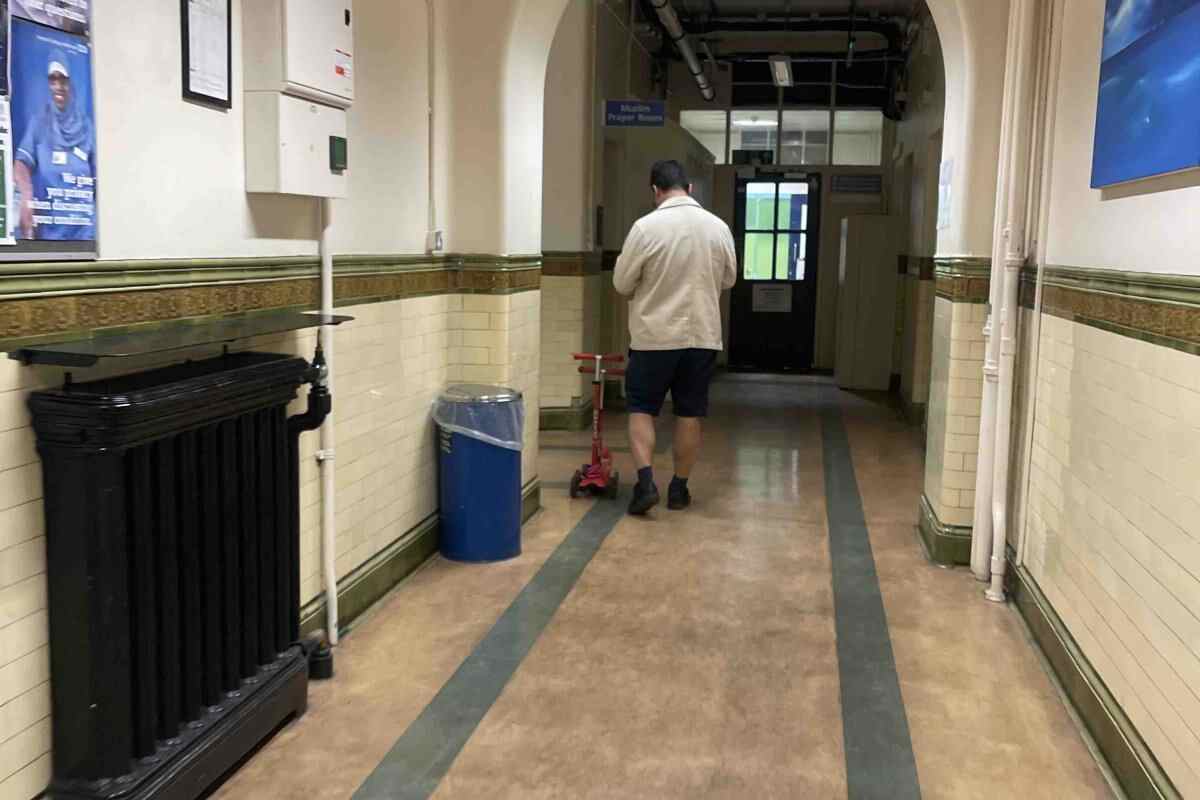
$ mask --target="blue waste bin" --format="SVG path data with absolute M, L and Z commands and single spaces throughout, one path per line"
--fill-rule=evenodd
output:
M 447 559 L 467 562 L 491 562 L 517 557 L 521 551 L 521 450 L 523 446 L 524 409 L 521 393 L 506 387 L 467 384 L 450 386 L 440 397 L 435 407 L 434 417 L 439 429 L 440 551 Z

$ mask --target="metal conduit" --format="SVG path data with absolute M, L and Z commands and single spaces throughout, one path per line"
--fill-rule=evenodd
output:
M 714 101 L 715 91 L 704 73 L 700 62 L 682 26 L 677 14 L 669 0 L 650 0 L 652 6 L 655 10 L 670 39 L 682 56 L 699 89 L 701 96 L 707 101 Z

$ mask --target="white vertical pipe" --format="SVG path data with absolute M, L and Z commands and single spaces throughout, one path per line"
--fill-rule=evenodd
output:
M 995 438 L 995 460 L 992 497 L 993 518 L 990 566 L 990 586 L 986 593 L 988 600 L 1003 602 L 1005 595 L 1003 583 L 1005 570 L 1012 445 L 1011 441 L 1020 273 L 1026 259 L 1026 215 L 1028 211 L 1029 171 L 1034 103 L 1035 52 L 1036 48 L 1035 19 L 1040 0 L 1012 0 L 1009 29 L 1012 58 L 1006 67 L 1004 113 L 1009 122 L 1007 142 L 1002 139 L 1002 145 L 1009 153 L 1006 180 L 1003 279 L 1000 315 L 999 375 Z
M 1010 24 L 1006 42 L 1005 76 L 997 175 L 989 289 L 988 313 L 983 332 L 986 344 L 984 365 L 972 530 L 971 570 L 978 581 L 987 582 L 990 578 L 989 562 L 992 546 L 992 491 L 994 484 L 996 409 L 998 392 L 1000 339 L 997 316 L 1001 306 L 1001 292 L 1003 281 L 1003 262 L 1005 251 L 1003 240 L 1007 203 L 1007 177 L 1010 153 L 1005 144 L 1011 137 L 1011 122 L 1009 113 L 1011 69 L 1016 57 L 1016 44 L 1011 26 L 1013 9 L 1010 0 Z
M 322 511 L 321 534 L 322 577 L 326 608 L 326 630 L 330 646 L 338 644 L 338 594 L 336 566 L 335 448 L 334 411 L 332 407 L 320 430 L 320 451 L 318 455 L 321 483 L 321 507 Z M 333 264 L 330 238 L 332 226 L 332 199 L 322 198 L 320 202 L 320 230 L 319 247 L 320 261 L 321 315 L 332 316 L 334 312 Z M 323 325 L 320 329 L 321 344 L 327 364 L 327 385 L 332 398 L 334 392 L 335 359 L 334 354 L 334 325 Z

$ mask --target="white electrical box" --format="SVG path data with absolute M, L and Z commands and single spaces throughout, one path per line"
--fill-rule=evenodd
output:
M 347 195 L 347 180 L 344 166 L 347 129 L 346 111 L 308 100 L 275 92 L 247 92 L 245 96 L 246 152 L 246 192 L 288 194 L 341 199 Z
M 896 330 L 897 288 L 896 249 L 893 218 L 885 215 L 858 215 L 842 219 L 838 283 L 838 324 L 836 342 L 835 379 L 838 386 L 845 389 L 887 391 L 891 381 Z
M 343 108 L 351 106 L 356 95 L 352 0 L 249 0 L 242 4 L 243 29 L 244 86 L 246 92 L 282 92 Z

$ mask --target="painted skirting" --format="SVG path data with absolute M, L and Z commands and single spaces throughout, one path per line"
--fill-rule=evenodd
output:
M 349 627 L 364 613 L 428 560 L 438 550 L 439 518 L 435 512 L 386 548 L 342 578 L 338 584 L 338 602 L 339 628 L 343 630 Z M 301 634 L 305 637 L 324 626 L 325 603 L 323 597 L 319 596 L 301 608 Z M 541 508 L 541 480 L 535 479 L 524 488 L 522 495 L 522 522 L 528 522 Z
M 902 412 L 906 420 L 911 425 L 918 426 L 924 429 L 927 417 L 927 403 L 915 403 L 910 401 L 901 394 L 899 402 Z
M 1176 800 L 1180 795 L 1144 741 L 1071 635 L 1066 626 L 1026 569 L 1019 566 L 1010 569 L 1007 574 L 1010 595 L 1037 643 L 1051 665 L 1067 696 L 1090 733 L 1128 797 L 1167 800 Z
M 939 520 L 927 497 L 922 495 L 920 506 L 920 515 L 919 528 L 929 559 L 935 563 L 943 565 L 966 565 L 970 563 L 971 538 L 971 527 L 947 525 Z
M 0 264 L 0 350 L 40 339 L 91 334 L 99 330 L 115 332 L 160 322 L 291 308 L 316 308 L 320 300 L 317 259 L 298 258 L 13 264 Z M 335 259 L 335 299 L 342 306 L 434 295 L 464 293 L 507 294 L 540 289 L 541 256 L 407 256 L 351 256 Z
M 983 257 L 934 257 L 934 277 L 937 296 L 958 303 L 988 303 L 989 296 L 991 261 Z
M 592 415 L 592 404 L 590 399 L 587 403 L 565 407 L 549 407 L 540 409 L 540 430 L 556 430 L 579 431 L 588 429 L 591 425 Z
M 547 251 L 542 254 L 542 272 L 543 276 L 568 277 L 583 277 L 600 273 L 602 265 L 602 256 L 600 252 L 582 251 L 576 252 L 554 251 Z
M 1058 266 L 1045 266 L 1043 280 L 1042 312 L 1047 314 L 1114 333 L 1200 356 L 1200 277 L 1127 272 Z M 1033 309 L 1036 289 L 1036 270 L 1028 269 L 1022 273 L 1021 303 L 1025 308 Z

